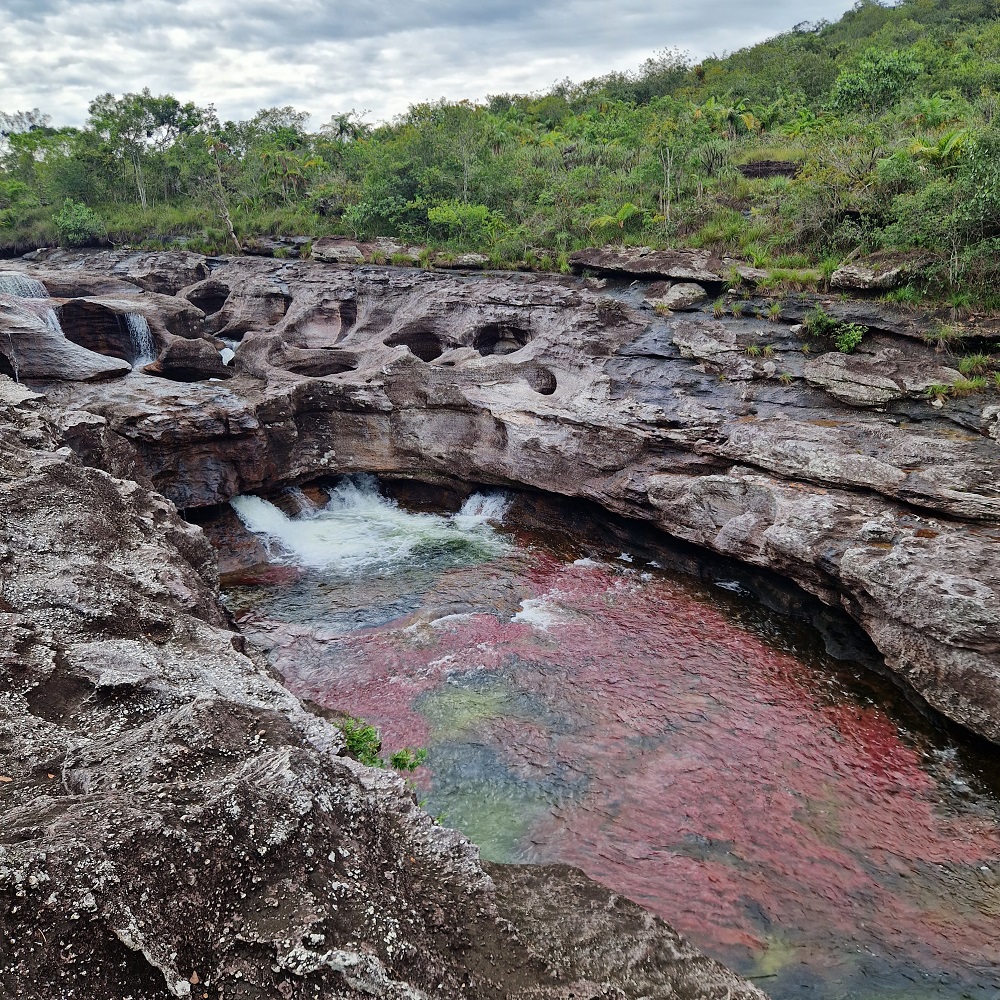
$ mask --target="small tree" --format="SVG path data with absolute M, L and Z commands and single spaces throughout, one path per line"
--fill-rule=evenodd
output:
M 61 209 L 54 217 L 54 223 L 62 243 L 69 246 L 87 246 L 102 242 L 106 237 L 106 228 L 101 218 L 85 204 L 66 198 Z
M 856 70 L 841 72 L 833 86 L 831 94 L 831 104 L 837 110 L 842 112 L 859 111 L 875 116 L 884 113 L 898 102 L 923 70 L 922 66 L 904 52 L 870 49 L 862 56 Z

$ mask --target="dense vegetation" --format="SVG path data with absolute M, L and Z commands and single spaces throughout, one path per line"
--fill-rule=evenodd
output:
M 910 250 L 924 262 L 926 278 L 902 295 L 928 294 L 1000 306 L 993 294 L 1000 268 L 1000 20 L 997 0 L 904 0 L 893 8 L 862 0 L 836 23 L 802 24 L 763 44 L 694 65 L 679 51 L 663 51 L 632 73 L 617 73 L 581 83 L 561 82 L 544 95 L 497 95 L 481 105 L 466 102 L 419 104 L 391 123 L 372 126 L 353 113 L 337 115 L 315 133 L 307 130 L 308 115 L 287 107 L 262 110 L 249 121 L 219 123 L 214 111 L 150 92 L 94 99 L 84 128 L 56 128 L 38 111 L 0 116 L 5 138 L 0 154 L 0 217 L 7 249 L 100 240 L 217 251 L 262 234 L 383 236 L 455 250 L 479 250 L 500 262 L 558 266 L 572 249 L 597 243 L 707 246 L 773 268 L 829 270 L 848 255 Z

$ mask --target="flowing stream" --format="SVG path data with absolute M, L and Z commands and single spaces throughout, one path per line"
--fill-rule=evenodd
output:
M 239 517 L 266 544 L 270 566 L 230 582 L 226 598 L 248 633 L 299 695 L 374 722 L 382 729 L 384 750 L 427 746 L 428 763 L 412 777 L 429 812 L 467 833 L 495 861 L 571 863 L 663 916 L 710 954 L 749 976 L 777 1000 L 928 1000 L 932 998 L 995 1000 L 1000 990 L 1000 792 L 995 753 L 942 731 L 906 702 L 894 686 L 855 662 L 833 659 L 812 627 L 769 610 L 723 573 L 707 582 L 664 569 L 636 553 L 602 549 L 566 534 L 505 528 L 509 497 L 476 495 L 455 515 L 412 513 L 381 497 L 373 479 L 345 479 L 319 503 L 297 492 L 278 507 L 253 496 L 233 501 Z

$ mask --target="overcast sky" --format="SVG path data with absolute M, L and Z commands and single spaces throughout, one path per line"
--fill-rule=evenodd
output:
M 538 91 L 567 76 L 578 81 L 614 70 L 634 69 L 655 51 L 676 46 L 698 57 L 741 48 L 807 20 L 837 19 L 852 0 L 772 0 L 762 4 L 733 0 L 367 0 L 0 0 L 0 112 L 40 108 L 60 124 L 82 124 L 89 101 L 99 93 L 150 90 L 217 107 L 221 118 L 247 118 L 261 107 L 291 105 L 311 113 L 314 128 L 342 110 L 369 110 L 369 121 L 386 120 L 416 102 L 440 98 L 477 100 L 493 93 Z

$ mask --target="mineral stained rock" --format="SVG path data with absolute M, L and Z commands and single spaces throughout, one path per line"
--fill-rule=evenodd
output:
M 996 599 L 1000 570 L 993 540 L 1000 504 L 995 468 L 997 408 L 988 394 L 934 408 L 923 387 L 953 371 L 913 332 L 920 320 L 880 304 L 827 301 L 828 310 L 879 322 L 853 356 L 817 353 L 796 326 L 696 313 L 661 317 L 644 301 L 642 289 L 611 294 L 583 279 L 511 274 L 462 275 L 370 266 L 353 268 L 303 262 L 245 258 L 213 261 L 211 276 L 179 291 L 179 301 L 203 306 L 206 334 L 239 340 L 230 381 L 182 384 L 137 377 L 94 384 L 44 383 L 48 405 L 83 460 L 150 484 L 183 508 L 214 505 L 245 492 L 337 473 L 370 472 L 392 477 L 525 487 L 586 499 L 720 553 L 782 573 L 829 604 L 840 604 L 868 631 L 894 673 L 947 717 L 1000 742 L 1000 613 Z M 52 255 L 43 262 L 17 265 L 48 280 L 65 270 L 99 287 L 103 275 L 169 270 L 169 253 L 152 263 L 101 255 Z M 811 306 L 789 303 L 781 311 L 793 319 Z

